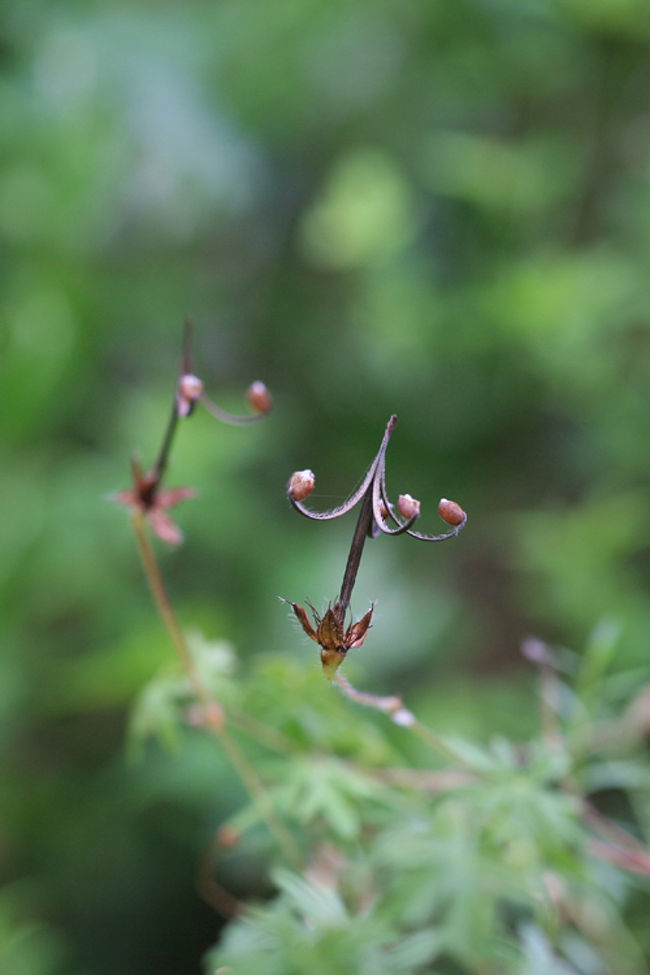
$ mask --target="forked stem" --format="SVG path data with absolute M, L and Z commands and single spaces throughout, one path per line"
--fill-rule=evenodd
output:
M 259 812 L 287 858 L 295 866 L 300 865 L 302 858 L 299 850 L 289 831 L 277 816 L 270 797 L 248 757 L 226 727 L 224 711 L 197 668 L 166 589 L 153 548 L 146 532 L 143 513 L 136 510 L 131 519 L 145 572 L 155 604 L 194 691 L 205 711 L 205 726 L 215 735 L 252 800 L 257 804 Z

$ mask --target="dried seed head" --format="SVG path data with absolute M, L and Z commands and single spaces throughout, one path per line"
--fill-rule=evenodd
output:
M 466 513 L 456 502 L 443 498 L 439 501 L 438 509 L 440 516 L 446 523 L 455 526 L 462 524 L 466 519 Z
M 411 519 L 420 515 L 420 501 L 414 498 L 409 494 L 399 495 L 397 505 L 400 514 L 407 519 Z
M 195 403 L 198 401 L 203 391 L 203 383 L 198 377 L 190 373 L 186 373 L 180 377 L 177 389 L 177 405 L 178 415 L 182 417 L 188 416 L 191 412 Z
M 315 476 L 311 470 L 305 469 L 306 470 L 293 472 L 288 484 L 288 493 L 295 501 L 301 501 L 308 497 L 314 489 L 315 485 Z
M 268 414 L 272 407 L 272 398 L 268 389 L 264 383 L 260 381 L 255 381 L 249 387 L 247 391 L 247 398 L 252 408 L 257 412 L 261 414 Z

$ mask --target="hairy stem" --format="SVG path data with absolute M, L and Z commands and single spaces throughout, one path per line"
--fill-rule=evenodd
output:
M 277 816 L 271 800 L 256 771 L 243 750 L 227 729 L 223 709 L 204 680 L 196 665 L 171 603 L 152 547 L 147 534 L 142 512 L 136 511 L 132 518 L 133 527 L 148 582 L 158 611 L 195 693 L 205 710 L 205 726 L 215 735 L 251 798 L 255 802 L 262 817 L 289 861 L 297 866 L 301 861 L 300 851 L 288 830 Z

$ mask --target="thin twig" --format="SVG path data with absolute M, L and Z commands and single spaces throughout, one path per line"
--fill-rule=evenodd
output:
M 387 696 L 383 697 L 369 693 L 359 691 L 353 687 L 346 677 L 337 672 L 333 680 L 345 695 L 356 702 L 376 709 L 393 717 L 403 709 L 402 699 L 397 696 Z
M 138 511 L 133 513 L 132 522 L 145 571 L 156 606 L 197 697 L 205 709 L 204 724 L 217 738 L 253 801 L 257 804 L 260 813 L 288 860 L 295 865 L 301 862 L 300 852 L 292 836 L 276 814 L 271 799 L 245 753 L 226 728 L 223 709 L 204 680 L 194 661 L 170 600 L 160 572 L 153 548 L 147 535 L 142 512 Z
M 219 828 L 204 851 L 199 861 L 196 873 L 196 887 L 201 897 L 223 918 L 230 920 L 241 914 L 244 906 L 236 897 L 214 880 L 214 872 L 221 853 L 233 843 L 225 843 L 222 838 L 224 833 L 228 834 L 228 827 L 224 829 Z

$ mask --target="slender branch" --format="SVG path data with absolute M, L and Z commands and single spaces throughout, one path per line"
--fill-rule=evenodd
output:
M 146 531 L 143 513 L 138 510 L 132 514 L 132 523 L 145 572 L 156 606 L 172 642 L 179 656 L 182 666 L 190 680 L 195 694 L 203 704 L 213 703 L 213 699 L 197 668 L 171 603 L 159 569 L 156 557 Z
M 225 726 L 225 716 L 221 704 L 217 701 L 196 665 L 171 603 L 152 547 L 146 532 L 143 514 L 137 510 L 133 515 L 132 522 L 147 579 L 157 608 L 195 693 L 205 710 L 205 726 L 215 735 L 253 801 L 257 804 L 260 814 L 289 861 L 296 865 L 300 864 L 302 858 L 296 843 L 286 827 L 278 818 L 268 794 L 247 756 Z
M 351 699 L 366 706 L 372 707 L 390 715 L 394 716 L 400 712 L 403 708 L 402 699 L 398 696 L 380 696 L 365 692 L 358 691 L 342 674 L 337 673 L 334 680 L 344 694 Z
M 202 393 L 200 397 L 200 401 L 207 411 L 223 422 L 230 425 L 243 425 L 257 422 L 265 418 L 266 413 L 258 413 L 243 416 L 231 413 L 221 408 L 206 394 Z

